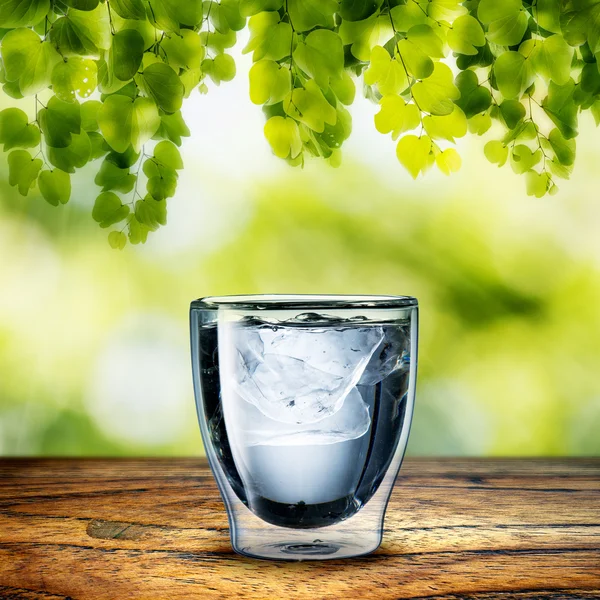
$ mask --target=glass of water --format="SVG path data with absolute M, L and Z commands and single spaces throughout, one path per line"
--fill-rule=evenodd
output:
M 198 415 L 206 453 L 228 513 L 232 546 L 236 552 L 257 558 L 293 560 L 345 558 L 370 553 L 381 544 L 385 510 L 407 444 L 414 403 L 417 360 L 418 307 L 416 299 L 403 296 L 263 295 L 202 298 L 192 302 L 190 316 L 194 384 Z

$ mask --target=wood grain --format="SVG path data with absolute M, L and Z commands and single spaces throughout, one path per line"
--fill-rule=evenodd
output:
M 210 599 L 223 598 L 316 599 L 335 598 L 378 599 L 425 598 L 431 600 L 600 599 L 600 459 L 523 460 L 441 459 L 406 459 L 387 512 L 385 542 L 374 555 L 357 559 L 294 563 L 258 561 L 238 556 L 230 548 L 226 515 L 210 472 L 203 459 L 5 459 L 0 461 L 0 597 L 24 600 L 105 599 Z

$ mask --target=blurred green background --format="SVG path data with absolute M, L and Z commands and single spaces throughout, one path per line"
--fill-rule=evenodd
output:
M 186 455 L 203 453 L 196 420 L 189 364 L 188 309 L 190 300 L 204 295 L 246 293 L 311 293 L 406 294 L 418 297 L 421 309 L 420 365 L 415 418 L 408 451 L 414 455 L 579 455 L 600 453 L 600 204 L 598 200 L 600 136 L 591 119 L 582 118 L 575 171 L 557 196 L 538 199 L 525 196 L 523 178 L 486 163 L 481 148 L 494 134 L 460 141 L 463 169 L 450 179 L 434 172 L 414 183 L 396 161 L 393 143 L 373 130 L 374 105 L 359 99 L 353 108 L 354 130 L 338 170 L 312 162 L 303 170 L 294 170 L 272 157 L 262 136 L 263 116 L 248 100 L 247 59 L 236 56 L 239 74 L 232 83 L 188 99 L 183 112 L 193 133 L 181 148 L 186 165 L 176 197 L 169 202 L 169 226 L 150 236 L 147 245 L 114 252 L 89 214 L 97 191 L 85 169 L 75 178 L 72 200 L 66 207 L 52 208 L 34 191 L 25 199 L 8 186 L 6 156 L 0 156 L 0 455 Z M 1 99 L 0 109 L 13 103 L 30 112 L 29 101 Z

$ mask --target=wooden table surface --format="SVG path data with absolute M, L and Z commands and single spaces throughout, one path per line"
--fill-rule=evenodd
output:
M 234 554 L 230 547 L 226 514 L 209 470 L 203 459 L 4 459 L 0 461 L 0 597 L 20 599 L 207 599 L 221 598 L 318 599 L 324 598 L 377 599 L 422 598 L 437 599 L 579 599 L 600 598 L 600 459 L 487 460 L 477 459 L 406 459 L 388 509 L 384 544 L 374 555 L 356 559 L 293 563 L 252 560 Z

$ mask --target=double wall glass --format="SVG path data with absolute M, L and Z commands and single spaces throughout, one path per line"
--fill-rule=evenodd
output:
M 381 544 L 385 511 L 407 444 L 414 403 L 417 360 L 418 307 L 415 298 L 400 296 L 270 296 L 207 297 L 192 302 L 190 316 L 194 385 L 199 420 L 206 453 L 227 509 L 233 550 L 252 557 L 293 560 L 341 558 L 371 553 Z

